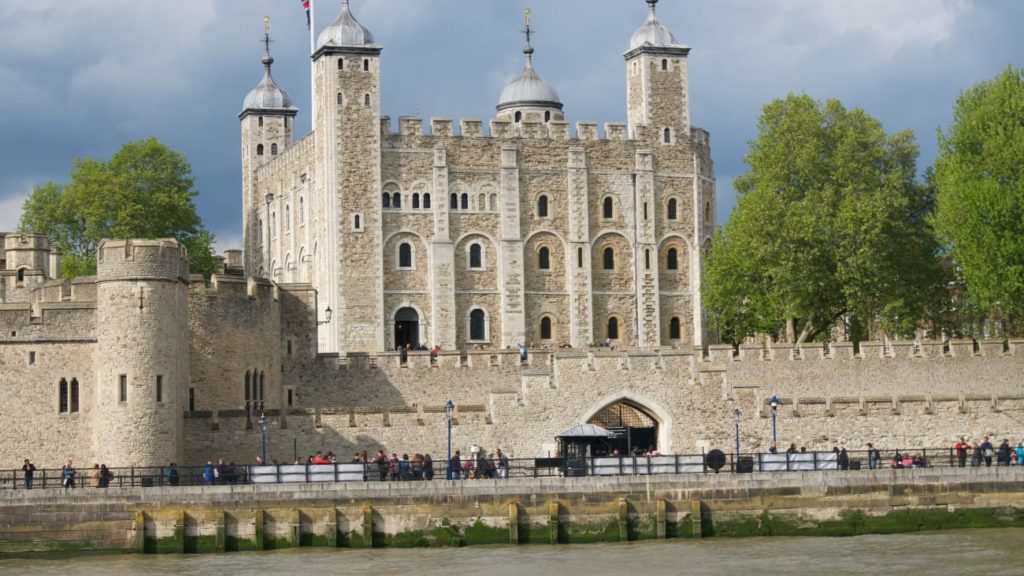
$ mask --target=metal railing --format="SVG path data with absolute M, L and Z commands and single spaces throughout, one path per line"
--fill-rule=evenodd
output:
M 962 458 L 954 448 L 929 449 L 883 450 L 876 459 L 867 451 L 832 452 L 754 453 L 729 454 L 724 452 L 684 455 L 571 457 L 548 457 L 508 460 L 508 466 L 503 468 L 495 461 L 480 459 L 462 461 L 458 469 L 452 468 L 452 480 L 556 477 L 735 473 L 768 474 L 772 473 L 878 469 L 1005 466 L 1017 464 L 1012 458 L 1002 458 L 998 451 L 990 457 L 970 451 Z M 407 460 L 396 465 L 371 461 L 324 464 L 180 466 L 172 474 L 169 467 L 144 467 L 110 468 L 104 477 L 94 478 L 95 468 L 76 469 L 75 489 L 103 488 L 306 483 L 384 482 L 410 482 L 448 479 L 448 466 L 443 460 L 426 467 Z M 65 488 L 63 469 L 41 469 L 34 471 L 33 489 Z M 25 478 L 21 469 L 0 470 L 0 489 L 25 489 Z

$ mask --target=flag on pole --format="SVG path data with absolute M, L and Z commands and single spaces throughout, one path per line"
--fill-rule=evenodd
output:
M 311 29 L 311 19 L 310 4 L 310 0 L 301 0 L 304 9 L 307 17 L 307 29 Z

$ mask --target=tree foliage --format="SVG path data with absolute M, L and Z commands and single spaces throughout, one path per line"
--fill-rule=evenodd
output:
M 48 183 L 36 187 L 25 203 L 19 230 L 47 234 L 64 254 L 62 272 L 66 278 L 95 273 L 97 245 L 101 239 L 160 238 L 176 238 L 189 250 L 192 271 L 208 276 L 213 271 L 212 236 L 203 226 L 193 201 L 196 196 L 190 163 L 185 156 L 152 138 L 126 144 L 107 161 L 86 158 L 74 160 L 68 184 Z
M 1020 317 L 1024 310 L 1024 70 L 1008 68 L 994 79 L 977 84 L 961 95 L 954 107 L 952 125 L 939 135 L 940 152 L 935 167 L 935 182 L 938 190 L 936 223 L 943 239 L 947 242 L 964 281 L 966 302 L 977 306 L 990 317 Z
M 706 262 L 703 292 L 710 321 L 726 340 L 738 342 L 755 333 L 779 334 L 785 328 L 790 342 L 802 342 L 828 333 L 838 322 L 853 319 L 895 332 L 908 333 L 943 300 L 944 274 L 938 263 L 939 248 L 929 221 L 934 202 L 931 189 L 915 182 L 918 149 L 910 131 L 888 135 L 878 121 L 860 109 L 848 110 L 836 100 L 820 103 L 805 95 L 792 95 L 766 105 L 759 121 L 759 134 L 745 159 L 750 169 L 734 182 L 739 204 L 724 227 L 717 234 Z

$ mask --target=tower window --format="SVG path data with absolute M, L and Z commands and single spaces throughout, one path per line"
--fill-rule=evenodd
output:
M 677 317 L 672 317 L 670 321 L 669 327 L 670 337 L 671 340 L 681 340 L 681 330 L 680 319 Z
M 285 209 L 286 207 L 285 214 L 285 227 L 286 231 L 291 231 L 291 221 L 290 204 L 286 204 Z
M 538 198 L 537 205 L 537 216 L 540 218 L 547 218 L 548 216 L 549 201 L 547 195 L 542 195 Z
M 59 412 L 64 413 L 68 412 L 69 398 L 68 382 L 64 377 L 59 382 Z
M 476 243 L 469 246 L 469 269 L 482 269 L 482 248 L 480 244 Z
M 392 196 L 392 206 L 397 209 L 401 209 L 402 197 L 399 192 L 395 192 Z
M 339 70 L 344 70 L 344 60 L 341 58 L 339 58 L 337 64 L 338 71 Z
M 194 387 L 189 387 L 189 403 L 188 408 L 189 412 L 195 412 L 195 391 Z
M 668 69 L 668 60 L 666 59 L 662 59 L 661 63 L 661 67 L 662 71 L 667 71 Z
M 603 268 L 606 270 L 614 270 L 615 266 L 615 257 L 613 248 L 609 247 L 604 250 L 603 255 Z
M 612 197 L 606 197 L 603 201 L 603 210 L 602 215 L 604 219 L 612 219 L 614 216 L 614 205 Z
M 79 412 L 79 399 L 80 395 L 79 386 L 79 382 L 76 378 L 72 378 L 70 385 L 70 412 L 75 413 Z
M 368 59 L 364 59 L 363 62 L 363 70 L 365 71 L 369 71 L 369 61 Z
M 371 105 L 370 98 L 370 94 L 368 93 L 364 95 L 364 106 L 368 107 Z
M 290 388 L 287 391 L 287 405 L 289 406 L 293 406 L 294 398 L 294 390 Z
M 156 375 L 156 403 L 163 403 L 163 375 Z
M 649 218 L 648 213 L 648 203 L 644 201 L 643 208 L 643 215 L 645 221 Z
M 619 320 L 615 317 L 611 317 L 613 318 L 609 318 L 607 325 L 607 338 L 610 340 L 619 340 Z
M 645 250 L 645 269 L 649 270 L 651 266 L 650 259 L 650 250 L 648 249 L 649 250 Z
M 336 102 L 338 106 L 342 106 L 343 104 L 343 93 L 339 92 L 336 97 Z
M 431 209 L 431 196 L 428 192 L 423 195 L 423 208 L 426 209 Z
M 666 260 L 666 269 L 674 271 L 678 270 L 678 251 L 674 248 L 668 249 Z
M 551 118 L 551 112 L 549 111 L 545 111 L 545 118 L 544 116 L 545 122 L 550 122 Z
M 420 196 L 418 193 L 414 193 L 412 197 L 412 208 L 415 209 L 419 209 L 420 207 Z
M 483 211 L 487 209 L 487 200 L 485 194 L 481 194 L 478 196 L 477 209 Z
M 706 202 L 705 211 L 705 217 L 704 215 L 705 225 L 711 220 L 710 208 L 711 210 L 710 202 Z
M 538 253 L 538 268 L 541 270 L 550 270 L 550 250 L 546 247 L 541 247 Z
M 263 156 L 264 154 L 264 145 L 260 143 L 257 147 L 257 155 L 259 156 Z
M 677 208 L 678 204 L 676 199 L 673 198 L 668 201 L 667 206 L 667 218 L 670 220 L 677 220 Z
M 264 125 L 264 118 L 265 117 L 261 116 L 258 119 L 258 125 L 259 127 L 263 127 Z
M 458 198 L 457 194 L 453 193 L 450 196 L 450 209 L 453 210 L 457 210 L 458 208 Z
M 408 243 L 402 243 L 399 247 L 399 268 L 410 269 L 413 267 L 412 245 Z
M 244 389 L 244 398 L 247 410 L 250 406 L 250 403 L 252 399 L 252 375 L 248 370 L 245 374 Z
M 460 206 L 462 210 L 468 210 L 469 206 L 469 197 L 467 193 L 463 193 L 460 198 Z
M 259 399 L 262 409 L 262 405 L 264 398 L 265 374 L 261 370 L 259 381 Z
M 30 351 L 28 361 L 29 365 L 34 365 L 36 362 L 36 352 L 34 351 Z
M 274 142 L 271 146 L 271 155 L 277 155 L 278 153 L 278 145 Z
M 299 199 L 299 214 L 300 224 L 305 224 L 305 210 L 304 197 L 300 196 Z
M 359 214 L 355 214 L 353 218 L 353 228 L 356 230 L 361 230 L 361 217 Z
M 128 388 L 128 379 L 127 375 L 119 375 L 119 402 L 123 403 L 127 402 Z
M 382 194 L 382 203 L 384 208 L 390 208 L 391 206 L 391 197 L 389 193 L 386 192 Z
M 663 135 L 664 143 L 669 144 L 672 142 L 672 138 L 671 129 L 669 128 L 665 128 L 664 131 Z
M 522 114 L 520 111 L 516 111 L 514 117 L 515 124 L 516 123 L 520 123 L 522 119 Z
M 577 258 L 578 262 L 578 266 L 579 268 L 583 268 L 584 264 L 584 255 L 583 248 L 578 248 Z
M 486 315 L 484 311 L 480 309 L 474 309 L 470 315 L 470 340 L 479 341 L 486 340 Z
M 287 355 L 292 355 L 293 351 L 293 343 L 291 339 L 286 340 L 286 347 Z
M 552 337 L 552 321 L 550 317 L 542 317 L 540 325 L 540 340 L 550 340 Z

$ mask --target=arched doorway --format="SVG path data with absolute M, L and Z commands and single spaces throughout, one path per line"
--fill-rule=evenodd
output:
M 621 455 L 625 456 L 636 450 L 643 452 L 651 449 L 660 450 L 658 443 L 659 433 L 657 419 L 649 412 L 639 405 L 628 400 L 620 400 L 603 408 L 587 421 L 588 424 L 595 424 L 615 433 L 615 437 L 609 440 L 609 449 L 618 450 Z
M 395 315 L 394 340 L 396 349 L 408 347 L 414 349 L 419 346 L 419 315 L 417 311 L 410 307 L 406 307 L 397 311 Z

